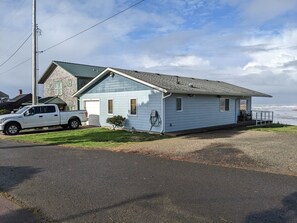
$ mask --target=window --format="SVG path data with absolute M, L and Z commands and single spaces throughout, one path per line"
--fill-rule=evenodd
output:
M 113 114 L 113 100 L 109 99 L 111 100 L 108 100 L 108 114 Z
M 176 98 L 176 111 L 182 111 L 182 98 Z
M 68 81 L 68 87 L 72 87 L 72 80 L 70 78 Z
M 130 114 L 132 115 L 136 115 L 137 112 L 136 99 L 131 99 L 130 102 Z
M 222 98 L 220 98 L 220 111 L 223 111 L 221 112 L 225 111 L 229 111 L 229 109 L 230 99 Z
M 33 107 L 29 109 L 26 113 L 26 116 L 29 116 L 41 113 L 41 107 L 37 106 L 39 107 Z
M 41 113 L 55 113 L 56 112 L 55 107 L 56 106 L 44 106 L 42 107 L 41 108 Z
M 55 84 L 55 95 L 62 95 L 62 89 L 63 85 L 62 87 L 62 81 L 56 81 Z

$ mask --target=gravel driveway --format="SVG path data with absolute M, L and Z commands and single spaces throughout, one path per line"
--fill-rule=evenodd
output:
M 116 151 L 131 152 L 147 154 L 170 158 L 170 159 L 185 160 L 193 162 L 204 163 L 225 166 L 251 169 L 268 172 L 293 175 L 297 175 L 297 135 L 293 133 L 282 133 L 251 131 L 240 131 L 234 130 L 224 130 L 208 132 L 161 140 L 127 145 L 122 146 L 115 149 Z

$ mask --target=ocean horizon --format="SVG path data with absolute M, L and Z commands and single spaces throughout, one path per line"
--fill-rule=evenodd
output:
M 257 111 L 273 111 L 274 113 L 273 123 L 278 123 L 282 124 L 295 125 L 297 126 L 297 104 L 295 105 L 284 105 L 264 104 L 266 105 L 260 104 L 256 104 L 252 106 L 252 110 Z

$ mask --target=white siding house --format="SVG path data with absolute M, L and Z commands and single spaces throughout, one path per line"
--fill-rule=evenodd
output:
M 252 96 L 271 97 L 265 94 L 219 81 L 213 81 L 159 74 L 111 68 L 107 68 L 80 90 L 73 95 L 79 98 L 81 108 L 88 108 L 92 100 L 97 102 L 92 104 L 97 107 L 90 111 L 96 111 L 98 120 L 94 125 L 107 126 L 106 119 L 115 115 L 120 115 L 126 118 L 125 128 L 143 131 L 150 131 L 163 133 L 211 127 L 228 125 L 237 123 L 240 112 L 241 106 L 245 106 L 245 112 L 250 114 L 251 108 Z

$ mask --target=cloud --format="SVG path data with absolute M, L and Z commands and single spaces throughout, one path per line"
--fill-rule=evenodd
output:
M 275 0 L 270 1 L 258 0 L 245 1 L 237 0 L 160 0 L 153 3 L 148 1 L 71 40 L 40 55 L 40 74 L 46 69 L 52 60 L 56 60 L 141 70 L 225 81 L 267 93 L 284 95 L 286 91 L 293 92 L 296 85 L 297 28 L 294 13 L 297 7 L 296 1 L 285 0 L 280 2 Z M 97 0 L 82 1 L 78 0 L 39 1 L 37 5 L 39 26 L 42 30 L 42 34 L 39 38 L 39 51 L 59 42 L 127 7 L 132 2 L 125 0 L 111 0 L 101 1 L 99 5 Z M 1 30 L 0 59 L 6 59 L 8 54 L 31 32 L 31 2 L 27 0 L 20 1 L 0 1 L 1 14 L 0 19 Z M 18 88 L 23 88 L 25 92 L 29 92 L 31 88 L 31 73 L 30 62 L 16 69 L 1 75 L 0 90 L 15 96 Z M 4 67 L 0 68 L 0 73 L 31 56 L 31 45 L 29 41 L 23 49 Z M 276 21 L 279 26 L 270 28 Z
M 256 21 L 260 23 L 262 23 L 275 18 L 275 17 L 283 15 L 286 13 L 291 12 L 297 12 L 297 1 L 295 0 L 281 0 L 283 1 L 275 0 L 251 0 L 247 1 L 237 0 L 223 0 L 221 1 L 228 4 L 231 6 L 236 7 L 240 9 L 241 13 L 245 18 L 251 22 L 252 21 Z
M 243 68 L 244 71 L 261 72 L 264 70 L 268 70 L 277 75 L 281 75 L 286 69 L 286 73 L 290 67 L 295 71 L 296 71 L 294 66 L 287 66 L 289 65 L 293 65 L 297 58 L 297 50 L 295 46 L 297 46 L 297 29 L 289 29 L 276 36 L 267 35 L 259 37 L 254 37 L 243 41 L 242 44 L 243 48 L 257 46 L 261 46 L 262 50 L 258 50 L 249 51 L 246 55 L 251 59 Z M 297 75 L 293 73 L 289 73 L 292 77 L 292 78 L 297 80 Z

